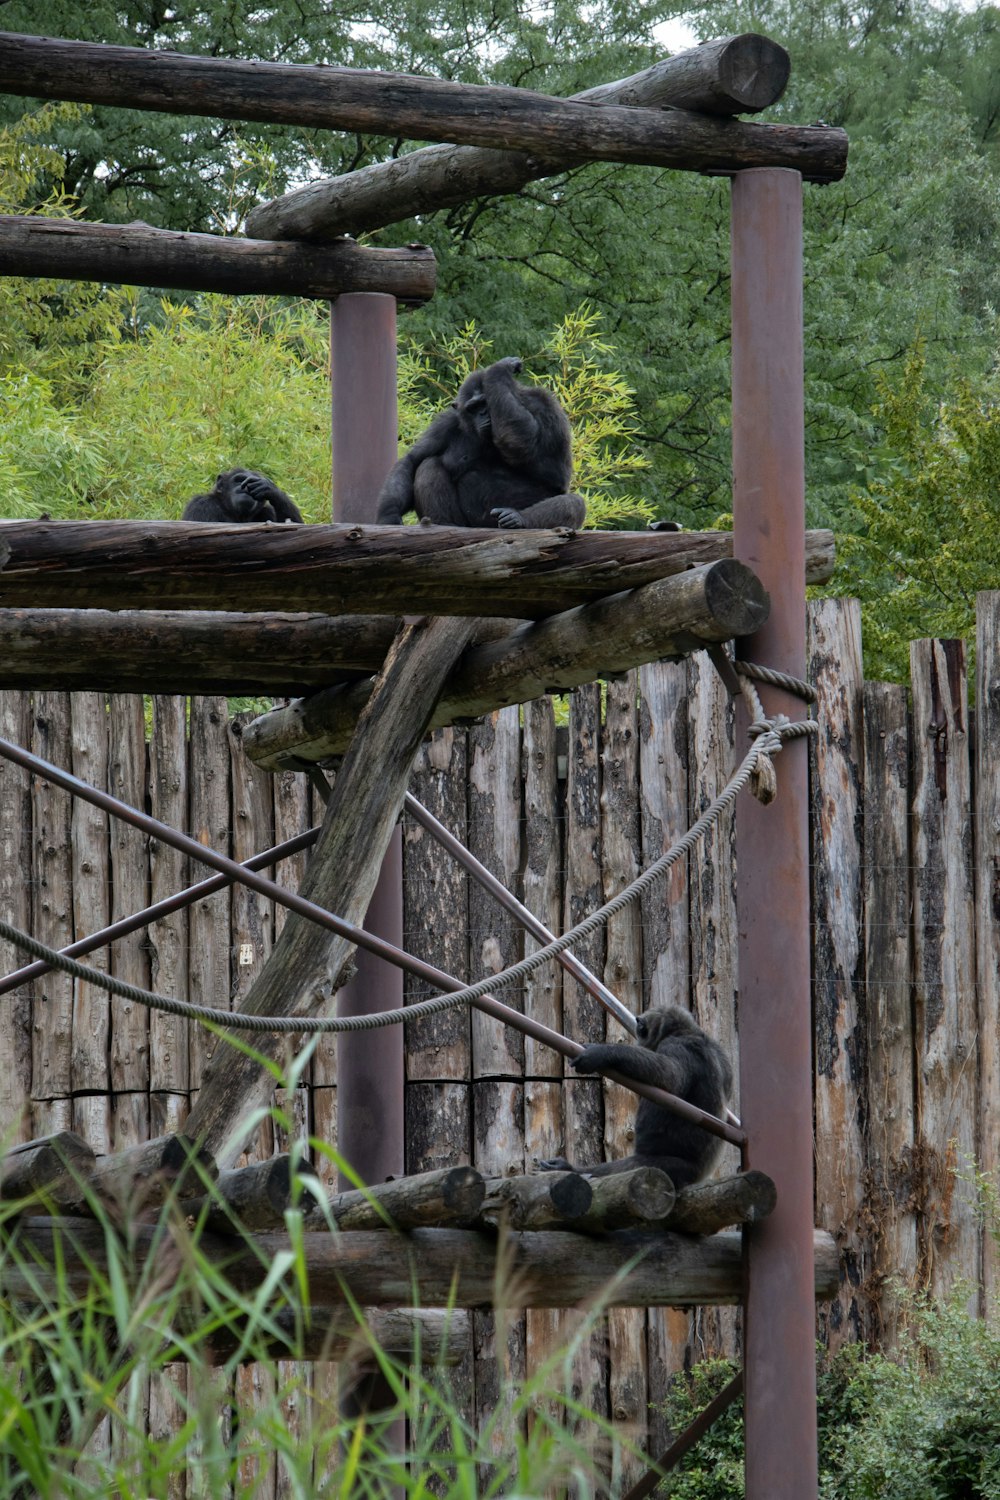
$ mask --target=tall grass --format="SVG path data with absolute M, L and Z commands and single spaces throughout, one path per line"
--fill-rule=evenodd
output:
M 623 1453 L 621 1436 L 572 1397 L 573 1353 L 590 1335 L 598 1310 L 524 1382 L 504 1387 L 502 1399 L 478 1431 L 455 1402 L 444 1357 L 431 1364 L 393 1360 L 373 1341 L 361 1309 L 353 1309 L 357 1333 L 353 1359 L 379 1370 L 390 1396 L 387 1409 L 360 1417 L 344 1416 L 330 1366 L 295 1361 L 302 1347 L 293 1333 L 287 1356 L 275 1360 L 267 1351 L 282 1322 L 302 1332 L 311 1315 L 300 1211 L 288 1210 L 285 1249 L 267 1264 L 262 1286 L 251 1292 L 233 1286 L 204 1227 L 169 1202 L 154 1214 L 153 1251 L 142 1253 L 132 1224 L 142 1205 L 116 1209 L 94 1203 L 85 1245 L 80 1220 L 53 1220 L 58 1230 L 45 1254 L 29 1232 L 38 1203 L 0 1203 L 0 1495 L 9 1500 L 36 1494 L 43 1500 L 176 1500 L 180 1496 L 222 1500 L 282 1497 L 375 1500 L 394 1492 L 472 1500 L 476 1497 L 571 1492 L 582 1499 L 613 1489 Z M 157 1432 L 148 1430 L 151 1388 Z

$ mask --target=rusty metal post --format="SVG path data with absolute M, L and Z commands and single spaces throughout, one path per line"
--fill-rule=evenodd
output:
M 396 305 L 394 297 L 378 293 L 352 293 L 338 297 L 331 310 L 333 520 L 374 522 L 378 492 L 397 456 Z M 393 1026 L 371 1032 L 341 1035 L 338 1041 L 338 1149 L 366 1183 L 379 1183 L 404 1171 L 404 1097 L 403 1027 Z M 356 956 L 357 977 L 339 996 L 339 1013 L 350 1015 L 398 1008 L 403 1002 L 402 971 L 359 949 Z M 402 839 L 398 828 L 389 846 L 364 924 L 367 929 L 397 946 L 402 946 Z M 355 1186 L 341 1175 L 340 1189 Z
M 753 1167 L 770 1174 L 777 1186 L 777 1210 L 746 1234 L 745 1348 L 746 1500 L 815 1500 L 817 1485 L 813 1215 L 812 1044 L 808 859 L 807 741 L 787 742 L 778 759 L 778 799 L 767 807 L 744 795 L 737 808 L 737 844 L 741 1113 Z M 802 678 L 805 672 L 804 441 L 801 176 L 793 170 L 764 168 L 742 171 L 734 177 L 732 200 L 732 387 L 734 555 L 756 571 L 772 597 L 769 619 L 757 634 L 740 644 L 741 656 Z M 786 692 L 764 687 L 761 694 L 766 710 L 802 718 L 802 703 Z

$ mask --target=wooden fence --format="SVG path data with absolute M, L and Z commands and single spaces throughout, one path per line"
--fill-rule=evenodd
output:
M 863 682 L 858 606 L 845 600 L 810 605 L 809 674 L 820 694 L 811 779 L 817 1218 L 842 1244 L 843 1290 L 818 1320 L 827 1341 L 893 1337 L 895 1300 L 885 1283 L 893 1275 L 942 1293 L 965 1277 L 972 1307 L 995 1290 L 996 1251 L 975 1217 L 969 1165 L 996 1170 L 1000 1143 L 1000 595 L 980 596 L 974 694 L 962 642 L 915 642 L 911 688 Z M 413 771 L 412 791 L 553 929 L 561 930 L 615 892 L 683 832 L 723 783 L 736 757 L 732 705 L 706 656 L 576 691 L 562 729 L 547 698 L 428 740 Z M 124 696 L 0 693 L 0 733 L 240 860 L 320 819 L 304 777 L 258 773 L 246 761 L 223 699 L 152 699 Z M 0 1129 L 9 1141 L 73 1127 L 102 1152 L 178 1127 L 198 1086 L 207 1040 L 200 1030 L 53 974 L 0 999 Z M 470 1160 L 487 1173 L 516 1172 L 553 1153 L 580 1160 L 628 1152 L 632 1099 L 620 1088 L 563 1074 L 562 1059 L 479 1014 L 456 1010 L 407 1028 L 406 1157 L 409 1172 Z M 0 910 L 42 939 L 60 946 L 207 873 L 188 870 L 183 856 L 0 761 Z M 727 818 L 696 856 L 578 952 L 634 1010 L 663 1002 L 686 1003 L 736 1058 L 738 1006 L 732 824 Z M 237 886 L 91 957 L 124 978 L 209 1005 L 237 1003 L 268 954 L 283 915 L 252 892 Z M 689 1313 L 616 1310 L 577 1361 L 582 1398 L 619 1420 L 643 1425 L 670 1372 L 693 1358 L 738 1347 L 738 1314 L 711 1308 Z M 405 947 L 463 979 L 499 970 L 524 952 L 523 933 L 411 822 L 405 827 Z M 576 1315 L 533 1310 L 511 1324 L 499 1352 L 491 1318 L 475 1313 L 474 1356 L 458 1378 L 476 1411 L 495 1406 L 501 1367 L 516 1377 Z M 260 1131 L 252 1155 L 285 1148 L 289 1130 L 336 1144 L 336 1043 L 321 1040 L 300 1087 L 281 1097 L 282 1117 Z M 553 966 L 502 996 L 582 1042 L 622 1033 L 589 996 Z M 302 856 L 278 868 L 279 881 L 297 883 Z M 24 961 L 3 946 L 4 972 Z M 408 981 L 409 1001 L 427 993 Z

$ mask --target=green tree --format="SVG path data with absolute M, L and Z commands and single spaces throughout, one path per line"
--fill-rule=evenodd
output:
M 942 398 L 928 378 L 923 345 L 918 343 L 894 377 L 883 376 L 875 414 L 880 440 L 854 499 L 863 522 L 862 532 L 840 538 L 836 592 L 861 598 L 867 671 L 870 676 L 905 680 L 908 674 L 908 641 L 921 636 L 974 638 L 976 592 L 995 587 L 1000 573 L 1000 508 L 1000 405 L 995 381 L 984 394 L 965 379 L 957 379 Z

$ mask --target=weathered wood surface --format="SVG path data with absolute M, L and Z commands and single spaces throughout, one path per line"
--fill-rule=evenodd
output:
M 116 600 L 130 608 L 347 613 L 405 615 L 421 613 L 540 618 L 732 555 L 731 533 L 697 533 L 522 531 L 515 533 L 471 528 L 253 525 L 220 526 L 187 522 L 12 522 L 0 523 L 0 607 L 112 609 Z M 807 534 L 807 580 L 815 583 L 831 575 L 834 553 L 832 533 L 821 531 Z
M 74 220 L 2 214 L 0 218 L 0 274 L 109 282 L 217 293 L 283 295 L 331 300 L 343 293 L 386 293 L 407 304 L 421 304 L 434 295 L 437 265 L 432 250 L 419 244 L 399 249 L 360 246 L 346 239 L 325 247 L 156 229 L 144 223 L 121 225 L 84 223 Z
M 84 1205 L 94 1199 L 131 1217 L 140 1211 L 157 1207 L 170 1194 L 184 1192 L 216 1177 L 217 1167 L 210 1150 L 178 1134 L 140 1142 L 123 1150 L 120 1142 L 106 1155 L 98 1157 L 86 1176 L 80 1169 L 81 1185 L 80 1203 Z
M 245 120 L 273 121 L 324 128 L 533 151 L 697 170 L 730 171 L 753 166 L 791 167 L 814 181 L 838 180 L 846 170 L 847 136 L 838 128 L 755 125 L 686 112 L 590 106 L 506 86 L 469 85 L 409 75 L 331 67 L 239 61 L 3 33 L 0 37 L 0 89 L 15 94 Z
M 865 910 L 865 949 L 868 1128 L 865 1141 L 869 1196 L 871 1255 L 877 1293 L 872 1297 L 871 1320 L 877 1333 L 891 1346 L 897 1334 L 898 1306 L 895 1296 L 878 1294 L 887 1278 L 901 1276 L 906 1284 L 915 1284 L 918 1262 L 915 1189 L 915 1100 L 913 1019 L 911 999 L 912 949 L 910 910 L 909 809 L 910 736 L 906 687 L 893 684 L 867 683 L 864 690 L 864 828 L 862 852 Z
M 593 1200 L 581 1226 L 592 1233 L 628 1228 L 663 1220 L 671 1210 L 676 1196 L 670 1176 L 655 1168 L 641 1167 L 625 1172 L 590 1178 Z
M 977 1163 L 995 1182 L 1000 1168 L 1000 1027 L 995 1020 L 1000 1014 L 1000 784 L 995 747 L 1000 741 L 1000 596 L 994 593 L 977 595 L 975 785 L 975 859 L 977 980 L 979 995 L 979 1109 Z M 1000 1250 L 988 1232 L 983 1242 L 982 1310 L 993 1307 L 1000 1282 Z
M 717 642 L 752 633 L 767 616 L 768 599 L 751 572 L 728 558 L 522 626 L 507 636 L 469 648 L 448 678 L 431 722 L 436 729 L 552 693 L 562 693 L 602 676 L 624 672 L 636 664 L 691 651 L 706 642 Z M 359 682 L 351 687 L 329 689 L 262 717 L 247 733 L 247 752 L 260 764 L 276 769 L 289 757 L 305 761 L 324 761 L 344 752 L 370 691 L 369 683 Z
M 485 1183 L 485 1196 L 478 1215 L 478 1227 L 507 1227 L 518 1230 L 537 1230 L 563 1227 L 575 1228 L 590 1208 L 593 1200 L 593 1187 L 586 1178 L 576 1172 L 558 1172 L 491 1178 Z
M 961 641 L 918 641 L 911 644 L 911 674 L 913 690 L 913 777 L 912 810 L 913 915 L 918 1131 L 917 1147 L 920 1167 L 918 1228 L 922 1279 L 941 1296 L 960 1278 L 977 1288 L 981 1259 L 981 1237 L 975 1211 L 975 1190 L 967 1178 L 976 1157 L 977 1003 L 974 936 L 975 922 L 972 858 L 971 776 L 965 647 Z M 973 1290 L 969 1304 L 975 1310 L 979 1295 Z
M 462 620 L 418 621 L 403 631 L 388 658 L 351 749 L 337 777 L 301 893 L 360 925 L 368 906 L 386 847 L 400 812 L 412 762 L 444 678 L 468 638 L 470 626 Z M 313 1015 L 331 1000 L 353 945 L 295 913 L 286 922 L 273 952 L 244 1001 L 242 1011 L 258 1014 Z M 203 1080 L 201 1091 L 185 1129 L 216 1153 L 257 1099 L 267 1097 L 272 1089 L 259 1064 L 220 1038 Z M 255 1038 L 256 1050 L 266 1056 L 279 1056 L 287 1044 L 277 1035 Z
M 350 1296 L 361 1306 L 410 1307 L 416 1290 L 422 1305 L 446 1305 L 453 1290 L 455 1306 L 492 1307 L 497 1296 L 515 1307 L 570 1307 L 610 1295 L 610 1305 L 732 1304 L 739 1300 L 742 1284 L 741 1235 L 728 1231 L 703 1239 L 658 1232 L 621 1231 L 585 1239 L 560 1231 L 511 1232 L 500 1249 L 495 1235 L 459 1229 L 417 1229 L 405 1236 L 386 1230 L 336 1235 L 313 1233 L 303 1237 L 302 1251 L 309 1305 L 342 1306 Z M 0 1264 L 0 1287 L 8 1297 L 30 1297 L 38 1290 L 54 1293 L 60 1282 L 69 1293 L 85 1293 L 93 1271 L 107 1270 L 105 1230 L 89 1220 L 24 1217 L 11 1240 L 40 1258 L 26 1272 L 9 1256 Z M 199 1241 L 204 1257 L 225 1268 L 227 1278 L 238 1291 L 256 1292 L 270 1274 L 273 1259 L 291 1248 L 288 1234 L 272 1231 L 255 1236 L 253 1247 L 236 1252 L 231 1237 L 203 1234 Z M 830 1235 L 817 1230 L 814 1243 L 816 1297 L 823 1299 L 836 1292 L 838 1255 Z M 140 1264 L 160 1240 L 154 1228 L 134 1225 L 134 1255 Z M 513 1278 L 498 1287 L 496 1270 L 498 1253 L 508 1255 Z M 57 1272 L 51 1262 L 56 1241 L 62 1247 L 63 1267 Z
M 709 1235 L 732 1225 L 757 1222 L 772 1212 L 776 1202 L 776 1190 L 773 1182 L 764 1172 L 751 1171 L 680 1189 L 671 1209 L 664 1215 L 662 1228 L 698 1235 Z
M 206 1228 L 223 1234 L 283 1226 L 285 1212 L 294 1205 L 308 1211 L 318 1197 L 323 1196 L 317 1179 L 301 1165 L 295 1178 L 291 1154 L 283 1153 L 237 1168 L 220 1172 L 209 1193 L 183 1199 L 183 1212 L 194 1218 L 203 1215 Z
M 24 1142 L 12 1148 L 0 1163 L 0 1199 L 9 1201 L 37 1197 L 68 1210 L 80 1200 L 80 1173 L 87 1175 L 97 1162 L 94 1150 L 83 1137 L 72 1131 L 63 1131 L 48 1137 Z
M 42 941 L 58 948 L 71 930 L 73 901 L 71 811 L 68 795 L 34 773 L 31 777 L 33 843 L 32 932 Z M 32 1084 L 35 1097 L 68 1097 L 72 1091 L 73 979 L 54 971 L 39 978 L 33 985 L 32 1051 Z M 39 693 L 34 695 L 30 743 L 33 754 L 65 767 L 71 759 L 69 695 L 60 693 Z
M 34 870 L 34 850 L 32 828 L 33 802 L 29 772 L 7 760 L 0 760 L 0 891 L 0 908 L 8 914 L 8 920 L 22 931 L 32 931 L 32 880 L 25 876 Z M 7 1062 L 0 1072 L 0 1137 L 10 1144 L 29 1139 L 32 1133 L 30 1102 L 34 1089 L 32 1035 L 32 996 L 26 988 L 0 999 L 0 1053 Z M 31 742 L 31 703 L 27 693 L 0 692 L 0 737 L 25 745 Z M 0 943 L 0 965 L 5 973 L 21 965 L 24 954 L 4 938 Z
M 860 609 L 856 602 L 819 601 L 810 614 L 807 641 L 807 677 L 819 695 L 812 711 L 820 726 L 811 743 L 812 904 L 829 915 L 815 933 L 813 957 L 816 1165 L 817 1222 L 835 1234 L 840 1247 L 843 1282 L 840 1294 L 823 1312 L 825 1337 L 831 1349 L 866 1337 L 865 1304 L 857 1295 L 870 1270 L 864 1231 L 865 1215 L 863 1069 L 862 870 L 858 856 L 863 824 L 863 680 Z
M 285 696 L 378 672 L 401 623 L 399 616 L 331 616 L 324 614 L 245 614 L 211 611 L 15 610 L 0 610 L 0 687 L 56 688 L 74 692 L 100 688 L 117 692 L 212 694 L 272 693 Z M 492 633 L 510 633 L 510 622 L 497 623 Z
M 530 181 L 558 172 L 577 158 L 546 160 L 520 152 L 463 146 L 431 146 L 333 178 L 319 179 L 252 210 L 246 221 L 247 235 L 264 239 L 325 239 L 344 234 L 352 235 L 487 195 L 515 193 Z M 714 40 L 664 59 L 629 77 L 582 91 L 571 98 L 588 104 L 655 108 L 674 107 L 722 116 L 764 110 L 782 95 L 791 67 L 787 51 L 768 38 L 748 33 Z
M 153 699 L 149 760 L 150 813 L 160 821 L 181 829 L 187 824 L 189 790 L 186 734 L 187 702 L 185 698 L 157 696 Z M 149 1016 L 150 1091 L 173 1096 L 186 1112 L 190 1075 L 187 1023 L 181 1018 L 158 1010 Z M 188 912 L 181 910 L 164 915 L 147 929 L 144 940 L 149 953 L 151 986 L 159 993 L 185 995 L 188 990 Z M 184 887 L 187 882 L 187 860 L 181 852 L 159 840 L 150 840 L 148 852 L 150 901 L 158 902 Z
M 143 699 L 136 694 L 125 697 L 108 729 L 108 786 L 114 796 L 131 807 L 145 808 L 146 793 L 146 747 Z M 150 1010 L 135 1002 L 116 997 L 110 1002 L 114 1021 L 111 1031 L 110 1065 L 112 1089 L 117 1092 L 140 1092 L 149 1078 Z M 146 834 L 123 819 L 109 819 L 111 878 L 111 920 L 116 922 L 145 903 L 148 861 Z M 111 950 L 111 971 L 115 977 L 147 990 L 150 986 L 149 952 L 144 931 L 127 933 Z
M 278 1359 L 294 1351 L 298 1359 L 351 1365 L 351 1376 L 372 1368 L 376 1362 L 371 1350 L 376 1346 L 390 1358 L 401 1363 L 433 1368 L 458 1366 L 471 1351 L 471 1316 L 463 1309 L 446 1310 L 402 1308 L 392 1309 L 368 1308 L 362 1320 L 348 1309 L 310 1306 L 308 1319 L 303 1319 L 298 1309 L 282 1308 L 272 1315 L 268 1325 L 275 1330 L 274 1336 L 263 1345 L 270 1359 Z M 214 1331 L 200 1350 L 210 1362 L 221 1362 L 240 1350 L 240 1326 L 236 1325 Z M 260 1347 L 256 1336 L 253 1346 Z
M 72 883 L 73 931 L 91 932 L 99 930 L 108 923 L 111 892 L 109 821 L 106 812 L 76 798 L 71 805 Z M 74 1091 L 110 1092 L 110 1006 L 107 992 L 84 981 L 74 981 L 71 1070 Z M 71 769 L 75 776 L 99 786 L 108 786 L 109 767 L 108 758 L 107 704 L 103 694 L 82 693 L 72 696 L 70 713 Z M 95 954 L 95 967 L 107 972 L 110 954 L 106 948 Z
M 521 748 L 518 708 L 507 708 L 470 727 L 468 742 L 467 804 L 468 808 L 468 847 L 473 856 L 507 889 L 516 890 L 519 874 L 520 850 Z M 476 881 L 468 890 L 468 925 L 470 980 L 476 980 L 509 967 L 523 956 L 523 931 L 519 923 Z M 524 1074 L 524 1039 L 521 1033 L 474 1008 L 471 1016 L 472 1078 L 518 1078 Z M 511 1170 L 511 1158 L 492 1160 L 480 1164 L 489 1175 Z M 517 1010 L 524 1008 L 519 986 L 507 987 L 503 1000 Z
M 339 1230 L 352 1232 L 379 1229 L 389 1225 L 408 1230 L 418 1227 L 465 1226 L 474 1223 L 484 1199 L 485 1187 L 482 1174 L 470 1166 L 462 1165 L 405 1177 L 388 1183 L 373 1184 L 363 1190 L 345 1190 L 308 1209 L 305 1218 L 306 1228 L 318 1229 L 335 1224 Z

